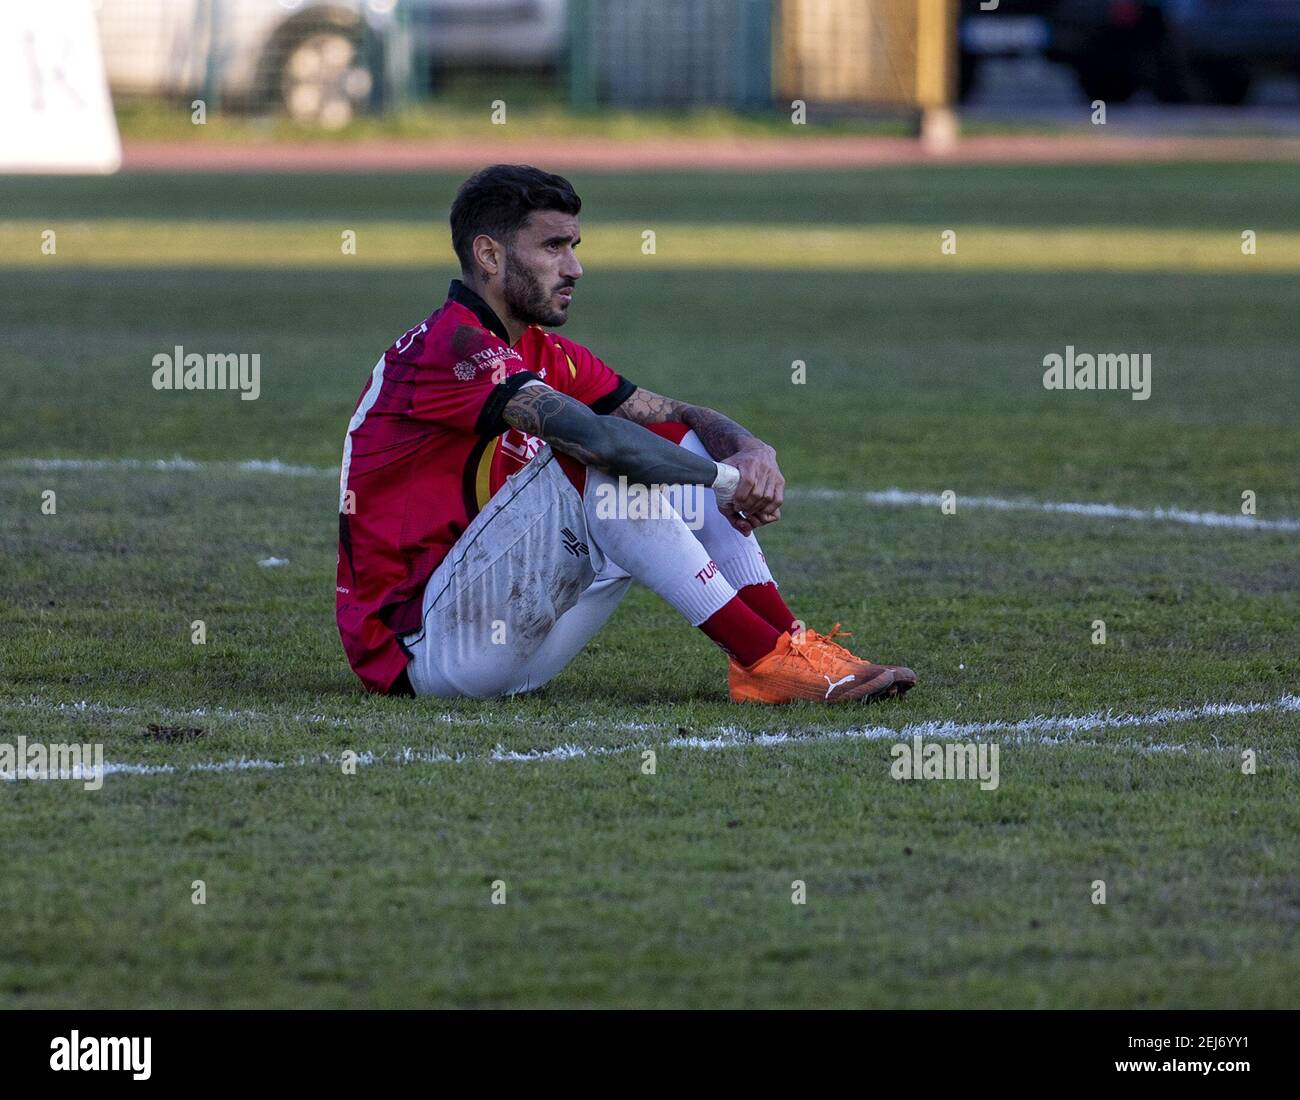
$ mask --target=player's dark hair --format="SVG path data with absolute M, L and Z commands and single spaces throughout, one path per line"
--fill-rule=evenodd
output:
M 472 243 L 478 235 L 485 234 L 505 244 L 509 243 L 535 210 L 553 210 L 577 216 L 581 208 L 581 200 L 567 179 L 530 166 L 500 164 L 481 169 L 462 184 L 451 207 L 450 218 L 453 246 L 464 274 L 474 273 Z

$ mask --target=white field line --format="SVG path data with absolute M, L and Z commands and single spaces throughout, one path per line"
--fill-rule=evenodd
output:
M 1287 518 L 1267 519 L 1232 513 L 1200 512 L 1171 507 L 1137 508 L 1104 503 L 1042 501 L 956 494 L 956 507 L 1003 511 L 1034 511 L 1097 518 L 1180 523 L 1195 526 L 1300 532 L 1300 519 Z M 907 491 L 895 488 L 857 493 L 839 489 L 795 488 L 789 495 L 818 499 L 858 499 L 867 504 L 890 506 L 923 506 L 937 510 L 940 505 L 940 494 Z
M 113 471 L 199 472 L 204 471 L 242 473 L 262 473 L 282 476 L 303 477 L 339 477 L 339 470 L 334 468 L 287 464 L 277 459 L 217 462 L 199 461 L 178 456 L 168 459 L 81 459 L 59 458 L 22 458 L 9 460 L 6 465 L 14 468 L 39 471 Z
M 917 736 L 933 741 L 994 740 L 1007 745 L 1061 745 L 1131 751 L 1147 755 L 1212 751 L 1199 746 L 1167 741 L 1148 742 L 1125 738 L 1080 738 L 1079 734 L 1158 727 L 1211 718 L 1300 711 L 1300 696 L 1289 694 L 1265 703 L 1207 703 L 1196 707 L 1164 708 L 1144 714 L 1095 713 L 1077 716 L 1036 716 L 1016 721 L 1005 720 L 965 723 L 938 721 L 908 724 L 902 727 L 869 726 L 847 729 L 811 727 L 795 732 L 753 732 L 730 726 L 715 727 L 698 736 L 673 736 L 661 741 L 604 746 L 567 743 L 520 753 L 498 745 L 488 754 L 451 753 L 435 748 L 403 747 L 385 751 L 356 753 L 357 766 L 379 764 L 502 762 L 529 763 L 622 755 L 651 748 L 714 751 L 740 747 L 768 747 L 850 741 L 908 741 Z M 312 765 L 341 765 L 342 755 L 324 752 L 279 761 L 242 757 L 183 765 L 104 762 L 104 774 L 147 775 L 280 769 Z M 5 704 L 60 713 L 138 715 L 196 718 L 277 717 L 256 712 L 200 708 L 190 711 L 111 707 L 85 702 L 75 704 L 55 703 L 37 698 Z M 594 728 L 664 732 L 676 727 L 669 723 L 606 723 L 589 720 L 570 725 Z M 448 724 L 481 725 L 493 719 L 441 715 L 433 719 Z M 310 719 L 347 727 L 348 719 Z M 0 780 L 13 781 L 14 775 L 0 771 Z M 70 772 L 53 778 L 84 778 Z M 516 725 L 539 725 L 519 717 Z M 1232 751 L 1233 747 L 1217 745 L 1215 751 Z
M 1232 513 L 1201 512 L 1172 507 L 1139 508 L 1103 503 L 1046 501 L 957 494 L 957 508 L 1002 511 L 1026 511 L 1093 518 L 1176 523 L 1202 527 L 1294 532 L 1300 532 L 1300 518 L 1267 519 Z M 338 468 L 287 464 L 277 459 L 230 462 L 205 462 L 176 457 L 169 459 L 107 459 L 23 458 L 6 461 L 8 467 L 39 471 L 92 471 L 105 470 L 176 472 L 214 471 L 241 474 L 264 474 L 294 477 L 338 478 Z M 858 491 L 829 488 L 792 488 L 787 495 L 796 498 L 849 501 L 879 506 L 918 506 L 938 510 L 941 493 L 911 491 L 894 488 L 872 491 Z

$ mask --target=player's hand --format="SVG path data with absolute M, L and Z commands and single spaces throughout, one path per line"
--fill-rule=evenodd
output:
M 731 506 L 720 507 L 720 512 L 737 531 L 746 536 L 759 526 L 778 521 L 780 517 L 779 510 L 774 513 L 764 513 L 752 516 L 747 516 L 737 511 Z
M 756 439 L 750 446 L 723 460 L 739 469 L 740 479 L 730 506 L 720 509 L 735 529 L 747 535 L 755 528 L 779 520 L 784 494 L 785 480 L 777 465 L 775 449 Z

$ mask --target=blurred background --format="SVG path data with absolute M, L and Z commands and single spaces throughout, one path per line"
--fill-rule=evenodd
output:
M 280 118 L 301 126 L 339 131 L 367 119 L 414 131 L 446 125 L 462 105 L 482 118 L 485 96 L 561 116 L 596 111 L 730 113 L 738 119 L 801 99 L 822 109 L 809 121 L 882 125 L 917 104 L 956 100 L 964 123 L 1079 122 L 1092 100 L 1132 108 L 1133 118 L 1171 127 L 1239 127 L 1243 119 L 1286 129 L 1300 117 L 1300 8 L 1296 0 L 546 0 L 99 0 L 94 4 L 108 80 L 127 135 L 166 126 L 151 108 L 202 98 L 209 117 Z

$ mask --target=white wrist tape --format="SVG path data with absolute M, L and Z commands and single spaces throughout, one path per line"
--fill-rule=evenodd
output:
M 726 505 L 732 503 L 740 478 L 740 472 L 735 466 L 722 462 L 716 462 L 718 473 L 711 487 L 714 491 L 719 504 Z

